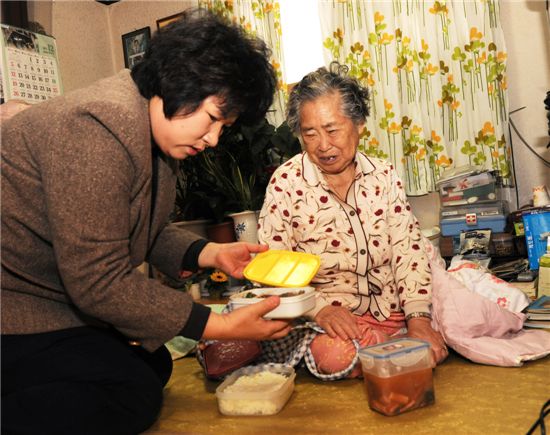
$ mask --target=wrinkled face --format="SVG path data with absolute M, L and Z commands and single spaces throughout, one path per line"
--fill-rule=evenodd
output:
M 300 130 L 304 148 L 311 160 L 319 166 L 323 172 L 330 174 L 338 174 L 348 167 L 353 160 L 359 143 L 359 136 L 364 124 L 357 125 L 341 112 L 341 99 L 339 94 L 335 92 L 318 98 L 303 104 L 300 115 Z
M 236 120 L 236 116 L 224 118 L 220 109 L 223 100 L 216 96 L 208 96 L 195 111 L 186 115 L 176 115 L 169 119 L 165 117 L 163 110 L 163 100 L 155 95 L 149 102 L 149 113 L 153 138 L 163 153 L 175 159 L 181 160 L 194 155 L 202 151 L 207 147 L 215 147 L 224 127 L 232 124 Z

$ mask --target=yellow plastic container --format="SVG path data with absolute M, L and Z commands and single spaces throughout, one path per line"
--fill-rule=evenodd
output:
M 282 250 L 270 250 L 259 254 L 247 265 L 243 272 L 245 277 L 251 281 L 274 287 L 303 287 L 307 286 L 318 270 L 320 266 L 320 257 L 312 254 Z

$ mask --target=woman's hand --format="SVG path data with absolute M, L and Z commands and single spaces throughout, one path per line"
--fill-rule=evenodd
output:
M 280 304 L 280 297 L 276 296 L 272 296 L 257 303 L 238 309 L 226 314 L 221 314 L 211 313 L 207 322 L 202 339 L 240 339 L 263 340 L 270 340 L 283 337 L 289 333 L 291 329 L 291 320 L 267 320 L 262 317 Z
M 224 243 L 217 243 L 211 242 L 206 245 L 201 252 L 198 259 L 198 264 L 200 268 L 215 268 L 219 269 L 235 278 L 239 279 L 243 279 L 243 271 L 245 267 L 251 260 L 251 253 L 259 253 L 268 250 L 268 245 L 253 244 L 244 242 Z
M 344 340 L 360 338 L 360 331 L 357 324 L 355 316 L 349 312 L 349 311 L 346 307 L 329 305 L 319 311 L 315 317 L 315 322 L 324 329 L 330 337 L 334 338 L 339 337 Z
M 445 360 L 448 355 L 448 351 L 443 338 L 440 333 L 434 330 L 431 326 L 431 319 L 418 317 L 408 320 L 407 325 L 408 331 L 407 336 L 413 338 L 417 338 L 430 342 L 432 353 L 432 365 L 434 366 Z

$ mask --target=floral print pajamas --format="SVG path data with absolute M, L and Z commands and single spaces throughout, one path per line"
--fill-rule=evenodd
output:
M 259 240 L 274 249 L 283 249 L 311 253 L 321 256 L 321 267 L 311 283 L 317 290 L 316 308 L 307 314 L 312 319 L 325 305 L 344 305 L 354 314 L 361 315 L 369 312 L 381 323 L 393 312 L 429 312 L 431 301 L 431 277 L 429 263 L 419 225 L 410 208 L 400 179 L 390 163 L 356 153 L 356 176 L 345 201 L 341 201 L 331 190 L 317 166 L 312 163 L 305 152 L 294 157 L 278 168 L 271 178 L 259 220 Z

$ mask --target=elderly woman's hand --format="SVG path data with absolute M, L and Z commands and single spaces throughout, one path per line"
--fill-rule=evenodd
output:
M 407 335 L 412 338 L 417 338 L 430 342 L 432 353 L 432 362 L 433 366 L 444 361 L 448 355 L 448 351 L 443 338 L 440 333 L 434 330 L 431 326 L 431 320 L 427 318 L 419 318 L 410 319 L 407 323 L 408 332 Z
M 356 318 L 346 307 L 329 305 L 320 310 L 315 317 L 315 322 L 324 329 L 330 337 L 334 338 L 338 337 L 345 340 L 360 338 L 360 331 L 356 321 Z

